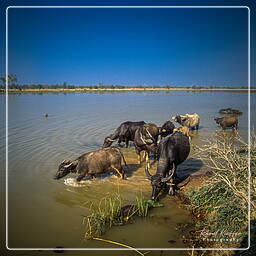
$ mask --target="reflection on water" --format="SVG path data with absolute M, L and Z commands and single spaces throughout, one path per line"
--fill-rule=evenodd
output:
M 126 120 L 152 122 L 160 126 L 173 115 L 197 112 L 201 117 L 201 123 L 199 131 L 192 131 L 192 143 L 199 145 L 219 130 L 213 119 L 218 113 L 219 109 L 229 107 L 241 110 L 244 114 L 239 117 L 239 134 L 246 139 L 248 126 L 247 107 L 247 93 L 203 92 L 198 93 L 178 92 L 167 93 L 163 92 L 153 92 L 133 93 L 110 93 L 36 94 L 9 95 L 9 205 L 9 247 L 31 247 L 35 248 L 60 246 L 69 247 L 112 247 L 95 241 L 84 241 L 83 236 L 85 228 L 82 224 L 83 216 L 89 213 L 90 202 L 97 202 L 107 194 L 115 192 L 119 190 L 124 199 L 129 203 L 138 195 L 142 195 L 148 198 L 151 192 L 151 187 L 144 173 L 144 167 L 137 164 L 133 147 L 126 149 L 122 149 L 128 164 L 125 168 L 128 179 L 123 181 L 111 175 L 88 182 L 87 186 L 79 188 L 68 187 L 63 184 L 63 179 L 57 181 L 52 179 L 60 162 L 65 159 L 73 159 L 86 152 L 98 149 L 102 144 L 105 137 L 114 131 L 119 124 Z M 152 217 L 145 220 L 137 220 L 135 224 L 114 228 L 103 237 L 122 242 L 137 247 L 184 247 L 182 240 L 182 235 L 177 228 L 178 223 L 190 222 L 189 213 L 180 208 L 174 198 L 166 197 L 162 200 L 166 207 L 152 210 Z M 195 174 L 204 169 L 201 161 L 191 155 L 188 160 L 179 167 L 180 176 Z M 1 142 L 1 161 L 3 162 L 5 145 Z M 4 190 L 4 174 L 1 172 L 1 186 Z M 0 95 L 0 105 L 4 107 L 4 95 Z M 5 139 L 4 129 L 1 125 L 1 140 Z M 255 101 L 252 99 L 252 109 L 255 109 Z M 255 125 L 255 115 L 250 121 Z M 152 167 L 151 172 L 155 172 L 156 164 Z M 225 134 L 231 134 L 233 130 L 227 130 Z M 1 124 L 5 117 L 1 114 Z M 168 244 L 169 240 L 176 241 Z M 48 117 L 43 116 L 48 112 Z

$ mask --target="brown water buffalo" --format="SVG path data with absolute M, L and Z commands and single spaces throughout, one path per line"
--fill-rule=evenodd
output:
M 152 194 L 151 199 L 156 200 L 159 194 L 167 185 L 167 183 L 170 183 L 169 192 L 170 195 L 173 195 L 174 193 L 173 179 L 177 177 L 176 173 L 177 169 L 177 166 L 187 159 L 190 151 L 190 145 L 188 136 L 187 136 L 180 132 L 176 132 L 161 140 L 158 147 L 159 153 L 159 157 L 156 174 L 151 175 L 148 170 L 148 166 L 145 167 L 146 174 L 148 178 L 151 182 L 152 188 Z
M 136 129 L 141 126 L 145 124 L 147 124 L 143 121 L 134 122 L 130 121 L 125 121 L 127 122 L 122 123 L 115 131 L 114 133 L 104 139 L 103 148 L 111 146 L 113 142 L 117 140 L 118 138 L 118 144 L 122 143 L 120 142 L 125 142 L 127 148 L 129 144 L 129 141 L 134 141 L 134 137 Z
M 228 127 L 231 127 L 237 129 L 238 125 L 238 118 L 235 116 L 226 116 L 224 117 L 217 117 L 213 119 L 217 122 L 215 123 L 219 124 L 222 128 L 223 129 L 224 129 Z
M 157 154 L 157 144 L 159 132 L 158 128 L 155 124 L 149 123 L 138 128 L 135 133 L 134 140 L 135 149 L 137 156 L 138 154 L 138 160 L 140 164 L 141 162 L 141 152 L 144 151 L 146 152 L 146 161 L 148 165 L 150 165 L 148 157 L 149 157 L 149 153 L 152 153 Z
M 59 166 L 58 170 L 54 178 L 59 179 L 65 176 L 70 173 L 77 173 L 79 176 L 75 179 L 79 182 L 86 176 L 91 177 L 91 178 L 97 174 L 105 173 L 113 169 L 124 179 L 124 172 L 121 165 L 122 159 L 126 166 L 126 162 L 122 153 L 119 148 L 113 147 L 107 147 L 109 148 L 100 149 L 96 151 L 86 153 L 82 155 L 73 161 L 68 160 L 64 160 Z
M 196 113 L 192 114 L 178 115 L 171 117 L 171 119 L 183 126 L 185 126 L 191 129 L 195 129 L 198 130 L 200 122 L 200 116 Z

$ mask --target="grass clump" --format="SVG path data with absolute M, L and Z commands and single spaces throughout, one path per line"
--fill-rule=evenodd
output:
M 154 202 L 150 200 L 146 200 L 142 197 L 136 197 L 134 204 L 124 205 L 124 201 L 120 195 L 121 194 L 115 194 L 113 195 L 109 195 L 102 199 L 96 207 L 91 204 L 91 214 L 85 217 L 84 220 L 87 226 L 85 236 L 86 239 L 91 239 L 102 235 L 109 229 L 113 226 L 124 225 L 132 216 L 146 217 L 150 208 L 155 207 L 164 206 Z
M 91 205 L 91 214 L 84 218 L 87 220 L 87 231 L 85 235 L 86 238 L 91 238 L 94 236 L 100 236 L 105 233 L 107 229 L 112 227 L 114 225 L 118 225 L 122 224 L 122 220 L 121 218 L 120 211 L 122 203 L 122 198 L 117 194 L 116 194 L 112 196 L 103 197 L 105 198 L 101 199 L 97 207 L 96 208 Z

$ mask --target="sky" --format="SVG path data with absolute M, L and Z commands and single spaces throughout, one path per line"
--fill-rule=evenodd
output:
M 16 74 L 19 83 L 24 84 L 36 83 L 51 84 L 60 84 L 65 83 L 79 85 L 112 84 L 129 85 L 191 85 L 244 86 L 248 85 L 248 8 L 211 8 L 201 9 L 181 8 L 120 9 L 56 8 L 9 8 L 8 13 L 8 51 L 9 73 Z

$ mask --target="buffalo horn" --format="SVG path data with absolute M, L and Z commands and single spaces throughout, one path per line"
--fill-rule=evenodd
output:
M 173 171 L 169 176 L 166 177 L 161 179 L 161 182 L 165 182 L 164 183 L 169 181 L 172 177 L 174 173 Z
M 108 141 L 112 142 L 116 141 L 109 138 L 107 138 Z
M 152 175 L 149 173 L 148 169 L 148 165 L 146 165 L 145 170 L 146 175 L 149 180 L 151 180 Z
M 162 132 L 166 132 L 167 130 L 166 129 L 162 129 Z
M 64 168 L 67 168 L 71 166 L 72 165 L 72 161 L 71 163 L 64 166 Z

